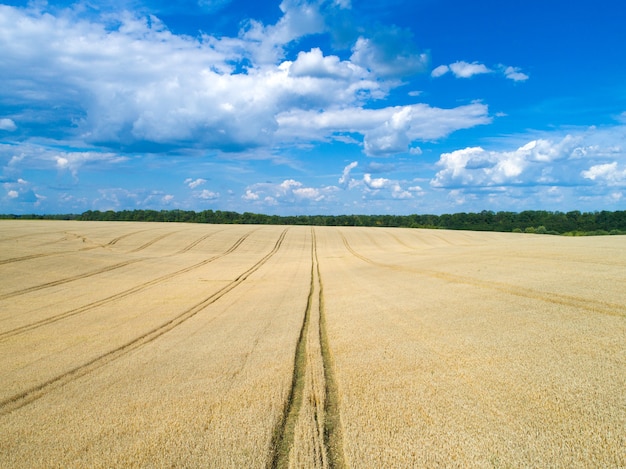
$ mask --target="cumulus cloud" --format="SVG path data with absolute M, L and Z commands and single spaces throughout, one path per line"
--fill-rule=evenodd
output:
M 588 170 L 581 171 L 581 175 L 585 178 L 594 181 L 602 182 L 610 186 L 619 186 L 626 185 L 626 166 L 617 164 L 619 163 L 615 161 L 614 162 L 595 165 L 591 166 Z
M 203 190 L 193 194 L 197 198 L 205 200 L 213 200 L 217 199 L 221 196 L 218 192 L 214 192 L 207 189 Z
M 440 77 L 450 72 L 457 78 L 470 78 L 476 75 L 489 74 L 498 71 L 506 78 L 518 82 L 529 80 L 529 76 L 521 71 L 521 68 L 511 66 L 499 65 L 492 69 L 483 64 L 476 62 L 469 63 L 464 61 L 458 61 L 448 65 L 443 64 L 438 66 L 431 71 L 431 75 L 434 79 Z
M 284 60 L 286 46 L 301 37 L 326 31 L 325 21 L 318 2 L 284 0 L 280 6 L 283 14 L 276 24 L 266 25 L 253 21 L 246 23 L 237 37 L 189 36 L 175 35 L 155 16 L 141 17 L 125 12 L 94 18 L 79 17 L 79 10 L 57 10 L 51 12 L 0 5 L 0 28 L 7 33 L 0 37 L 0 48 L 3 52 L 5 92 L 24 107 L 46 113 L 50 123 L 68 131 L 67 120 L 71 120 L 80 138 L 89 143 L 116 149 L 163 151 L 178 147 L 214 148 L 224 151 L 238 151 L 275 144 L 278 139 L 289 139 L 288 129 L 282 129 L 280 116 L 292 111 L 337 108 L 349 110 L 369 100 L 385 98 L 396 77 L 421 72 L 426 67 L 427 56 L 416 49 L 408 31 L 397 28 L 386 28 L 371 36 L 357 39 L 350 60 L 344 62 L 334 55 L 325 56 L 320 47 L 301 52 L 293 62 Z M 402 142 L 387 142 L 374 135 L 373 151 L 394 151 Z M 12 130 L 15 124 L 9 119 L 2 119 L 1 129 Z M 54 106 L 64 109 L 64 113 L 49 113 Z M 338 2 L 337 7 L 346 7 L 348 3 Z
M 593 147 L 585 147 L 580 136 L 567 135 L 560 140 L 535 139 L 512 151 L 489 151 L 479 147 L 470 147 L 442 154 L 437 165 L 441 168 L 430 182 L 433 187 L 466 187 L 512 185 L 516 185 L 531 183 L 538 184 L 564 183 L 570 172 L 562 168 L 557 171 L 556 164 L 561 165 L 564 160 L 576 160 L 581 151 L 589 151 Z
M 521 69 L 517 67 L 507 66 L 509 67 L 505 67 L 503 72 L 506 78 L 510 79 L 514 81 L 525 81 L 529 79 L 529 76 L 521 71 Z
M 354 161 L 344 167 L 342 174 L 338 181 L 339 184 L 343 187 L 345 187 L 349 185 L 352 179 L 350 175 L 351 171 L 358 166 L 358 162 Z
M 32 183 L 21 178 L 16 179 L 2 184 L 6 192 L 6 200 L 10 203 L 15 203 L 26 206 L 31 206 L 36 208 L 40 207 L 41 203 L 47 198 L 39 193 L 39 189 L 32 184 Z
M 0 118 L 0 130 L 3 130 L 11 132 L 16 131 L 17 127 L 15 123 L 12 119 L 6 118 Z
M 428 54 L 418 51 L 410 32 L 397 27 L 382 28 L 371 37 L 359 37 L 352 50 L 351 61 L 383 77 L 399 77 L 417 74 L 426 71 L 429 63 L 429 58 Z
M 434 108 L 424 104 L 391 107 L 380 109 L 365 109 L 361 108 L 329 110 L 324 112 L 296 110 L 283 113 L 277 116 L 281 131 L 292 136 L 307 140 L 322 140 L 336 133 L 358 133 L 364 136 L 364 151 L 371 156 L 382 156 L 409 151 L 409 144 L 418 140 L 430 140 L 443 137 L 457 130 L 491 122 L 486 105 L 476 103 L 451 109 Z
M 391 180 L 384 178 L 372 178 L 370 173 L 366 173 L 363 178 L 363 182 L 364 181 L 367 187 L 373 190 L 378 190 L 383 188 L 387 186 L 391 183 Z
M 449 65 L 450 71 L 458 78 L 469 78 L 475 75 L 490 73 L 493 72 L 483 64 L 477 63 L 478 62 L 468 63 L 463 61 L 459 61 Z
M 316 78 L 348 79 L 355 75 L 359 75 L 363 76 L 367 73 L 359 67 L 347 61 L 340 61 L 339 57 L 335 56 L 324 56 L 320 48 L 314 48 L 307 52 L 299 52 L 296 61 L 290 64 L 289 72 L 291 76 L 300 77 L 306 76 Z
M 246 188 L 245 193 L 241 198 L 247 202 L 275 205 L 284 203 L 289 204 L 306 202 L 311 203 L 326 200 L 340 189 L 335 186 L 329 186 L 315 187 L 305 186 L 302 182 L 291 179 L 287 179 L 280 183 L 260 183 L 254 184 Z
M 194 189 L 201 185 L 205 184 L 207 182 L 206 180 L 202 178 L 198 178 L 194 180 L 193 178 L 186 178 L 184 182 L 189 188 Z
M 450 71 L 450 70 L 449 66 L 445 65 L 441 65 L 432 70 L 431 75 L 431 76 L 436 78 L 444 75 Z
M 389 196 L 393 199 L 403 200 L 404 199 L 413 199 L 413 189 L 405 190 L 399 181 L 381 177 L 379 178 L 374 178 L 367 172 L 363 177 L 365 192 L 374 195 L 382 194 L 384 196 Z

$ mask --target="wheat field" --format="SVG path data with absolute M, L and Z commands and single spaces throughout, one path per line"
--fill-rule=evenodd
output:
M 0 468 L 147 467 L 342 467 L 365 468 L 444 467 L 626 467 L 626 236 L 572 238 L 524 234 L 381 228 L 227 225 L 7 220 L 0 224 Z

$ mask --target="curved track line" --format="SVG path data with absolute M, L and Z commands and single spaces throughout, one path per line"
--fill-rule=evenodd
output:
M 224 230 L 217 230 L 219 231 L 212 232 L 205 235 L 196 240 L 180 250 L 174 254 L 182 254 L 188 252 L 203 241 L 219 232 Z
M 112 239 L 107 243 L 101 246 L 104 247 L 109 247 L 114 245 L 123 239 L 124 239 L 133 235 L 144 232 L 149 230 L 140 230 L 138 231 L 130 232 Z
M 178 232 L 179 231 L 172 231 L 159 236 L 133 250 L 129 251 L 132 253 L 135 253 L 143 250 L 147 248 L 161 240 L 169 236 Z
M 7 238 L 0 237 L 0 242 L 12 241 L 13 240 L 18 240 L 29 237 L 40 236 L 48 234 L 65 233 L 65 231 L 61 230 L 57 231 L 50 231 L 42 233 L 30 233 L 22 234 L 14 236 L 6 237 Z
M 2 300 L 44 289 L 64 284 L 114 270 L 124 267 L 128 265 L 142 261 L 142 259 L 134 259 L 122 262 L 86 273 L 38 285 L 33 286 L 28 288 L 0 295 L 0 300 Z
M 62 252 L 43 253 L 37 254 L 33 254 L 25 256 L 0 260 L 0 265 L 17 262 L 44 257 L 67 254 L 75 251 L 64 251 Z
M 25 406 L 51 392 L 114 361 L 127 354 L 155 340 L 197 314 L 215 302 L 234 289 L 260 268 L 273 256 L 277 253 L 281 246 L 288 230 L 288 228 L 282 232 L 271 251 L 231 282 L 201 301 L 159 326 L 128 342 L 58 376 L 0 402 L 0 417 Z
M 485 289 L 496 290 L 511 295 L 533 299 L 549 303 L 569 306 L 586 310 L 592 312 L 621 317 L 626 316 L 626 306 L 618 304 L 587 299 L 574 296 L 555 293 L 543 293 L 527 288 L 500 282 L 486 281 L 443 272 L 425 269 L 418 269 L 405 266 L 383 263 L 375 261 L 360 254 L 353 249 L 349 244 L 343 233 L 339 233 L 347 250 L 356 257 L 369 264 L 381 267 L 412 272 L 443 280 L 450 282 L 470 285 Z
M 53 316 L 10 330 L 6 331 L 0 333 L 0 341 L 6 340 L 5 339 L 37 328 L 52 323 L 80 314 L 89 310 L 112 302 L 133 294 L 160 283 L 203 266 L 223 257 L 235 251 L 250 235 L 252 231 L 243 236 L 238 240 L 228 249 L 222 253 L 206 259 L 190 266 L 154 279 L 131 288 L 111 296 Z

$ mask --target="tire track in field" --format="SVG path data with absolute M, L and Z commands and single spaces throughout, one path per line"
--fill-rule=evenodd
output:
M 89 272 L 53 281 L 19 290 L 1 295 L 0 296 L 0 300 L 2 300 L 30 293 L 40 290 L 68 283 L 111 271 L 142 261 L 144 259 L 132 259 L 115 264 Z
M 218 230 L 218 231 L 207 233 L 209 234 L 204 235 L 198 239 L 188 245 L 179 251 L 174 254 L 181 254 L 185 253 L 189 251 L 195 247 L 203 241 L 212 236 L 223 230 Z
M 242 273 L 231 282 L 212 294 L 161 325 L 118 347 L 94 358 L 85 363 L 31 388 L 0 402 L 0 416 L 8 414 L 33 402 L 47 394 L 100 368 L 143 346 L 148 344 L 180 325 L 223 297 L 242 283 L 251 275 L 262 267 L 272 257 L 278 252 L 289 228 L 286 228 L 280 235 L 272 249 L 263 257 L 252 266 Z
M 11 298 L 43 289 L 52 287 L 71 282 L 103 273 L 145 260 L 146 259 L 135 259 L 126 261 L 110 266 L 90 272 L 38 285 L 0 295 L 0 300 Z M 168 236 L 177 232 L 171 232 L 157 237 L 130 252 L 135 253 L 145 249 Z M 121 239 L 140 232 L 140 231 L 119 236 L 102 247 L 109 246 L 115 244 Z M 25 258 L 34 258 L 54 255 L 65 254 L 63 253 L 48 253 L 46 254 L 26 256 L 23 258 L 13 258 L 19 260 L 26 260 Z M 197 241 L 194 245 L 205 239 L 208 235 Z M 76 251 L 68 251 L 64 253 L 75 252 Z M 8 262 L 0 262 L 2 264 Z
M 274 430 L 271 445 L 272 450 L 268 462 L 268 468 L 285 468 L 303 465 L 316 468 L 345 468 L 337 387 L 334 377 L 334 369 L 326 331 L 326 321 L 324 313 L 323 290 L 318 257 L 315 230 L 311 227 L 311 274 L 310 287 L 304 316 L 296 347 L 291 387 L 284 407 L 282 416 Z
M 427 269 L 421 269 L 398 265 L 378 262 L 360 254 L 351 247 L 343 234 L 339 233 L 347 250 L 356 257 L 363 261 L 375 266 L 398 270 L 408 271 L 454 283 L 465 284 L 485 289 L 495 290 L 503 293 L 550 303 L 582 309 L 590 312 L 622 317 L 626 316 L 626 306 L 619 304 L 583 298 L 575 296 L 556 293 L 542 293 L 536 290 L 500 282 L 482 280 L 444 272 Z
M 112 239 L 107 243 L 102 246 L 103 247 L 109 247 L 113 246 L 123 239 L 124 239 L 133 235 L 147 231 L 148 230 L 138 230 L 140 231 L 136 231 L 124 234 Z
M 139 252 L 151 246 L 161 240 L 178 232 L 179 231 L 172 231 L 159 236 L 144 244 L 135 249 L 129 252 L 133 253 Z
M 0 265 L 17 262 L 33 259 L 57 255 L 61 255 L 70 253 L 75 251 L 64 251 L 62 252 L 58 252 L 44 253 L 34 254 L 18 257 L 0 260 Z
M 42 233 L 30 233 L 22 234 L 14 236 L 6 237 L 7 238 L 0 237 L 0 242 L 10 241 L 15 240 L 19 240 L 24 238 L 28 238 L 32 237 L 45 235 L 48 234 L 65 233 L 64 231 L 60 230 L 58 231 L 50 231 Z
M 75 316 L 94 308 L 110 303 L 139 292 L 152 286 L 201 267 L 234 252 L 255 230 L 252 230 L 241 237 L 228 249 L 222 253 L 206 259 L 197 263 L 174 272 L 159 277 L 135 286 L 116 294 L 74 309 L 31 323 L 6 331 L 0 333 L 0 341 L 64 319 Z M 202 241 L 198 240 L 196 244 Z M 209 236 L 205 236 L 204 239 Z
M 73 250 L 69 251 L 63 251 L 42 253 L 0 260 L 0 265 L 34 259 L 44 257 L 62 255 L 75 252 L 77 252 Z M 122 239 L 147 230 L 143 230 L 125 234 L 115 238 L 103 245 L 99 245 L 91 247 L 82 248 L 81 250 L 87 250 L 94 249 L 98 247 L 107 247 L 112 246 Z M 53 244 L 61 241 L 68 240 L 68 236 L 71 236 L 77 239 L 82 239 L 84 243 L 88 239 L 85 236 L 74 234 L 75 233 L 63 232 L 67 235 L 59 240 L 45 243 L 43 245 Z

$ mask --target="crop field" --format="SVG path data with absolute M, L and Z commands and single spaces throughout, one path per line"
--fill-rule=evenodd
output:
M 626 467 L 626 236 L 565 237 L 524 234 L 385 228 L 282 226 L 7 220 L 0 223 L 0 468 L 81 467 L 202 467 L 235 468 L 312 467 L 393 468 L 416 467 Z

